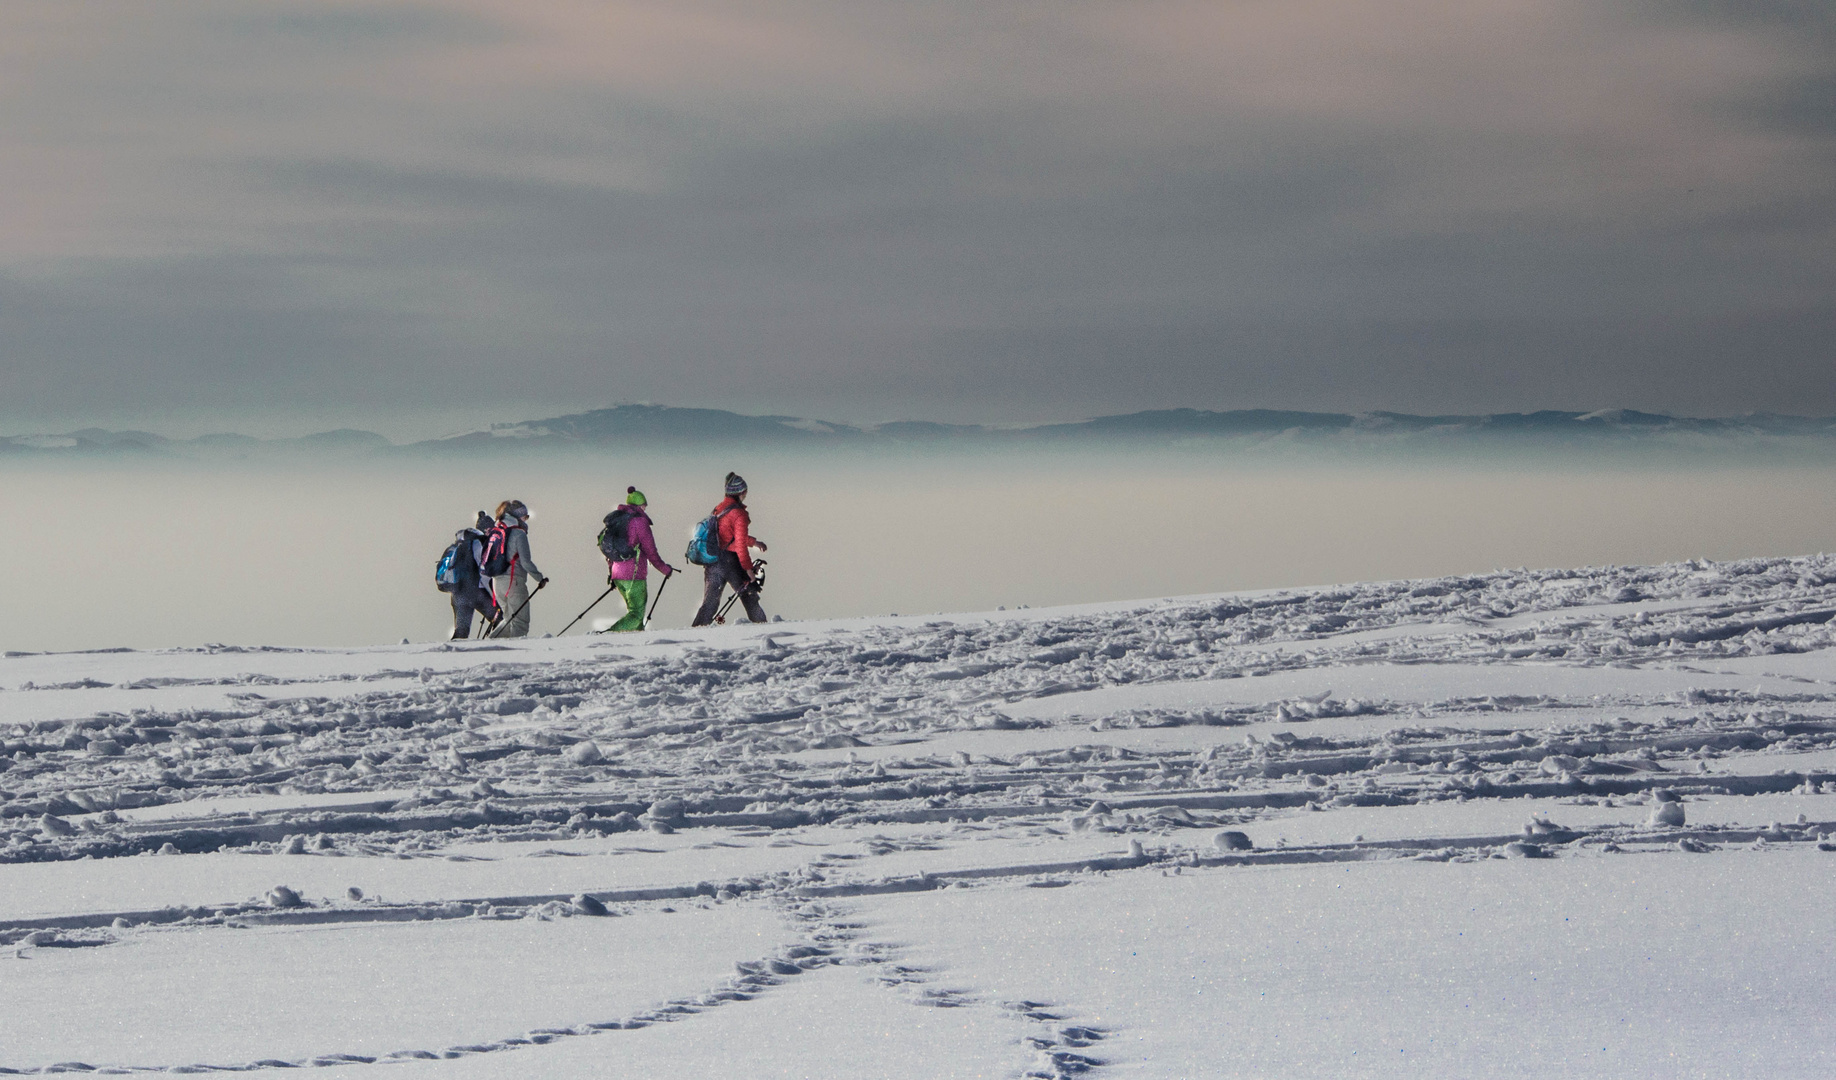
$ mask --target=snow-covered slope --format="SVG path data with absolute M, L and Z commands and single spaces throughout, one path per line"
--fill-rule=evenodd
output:
M 161 1069 L 318 1063 L 335 1075 L 450 1076 L 746 1076 L 1811 1075 L 1831 1068 L 1819 1006 L 1836 988 L 1829 893 L 1836 863 L 1836 714 L 1836 559 L 1824 557 L 1534 572 L 952 617 L 796 623 L 505 644 L 20 655 L 0 660 L 0 1017 L 0 1066 Z

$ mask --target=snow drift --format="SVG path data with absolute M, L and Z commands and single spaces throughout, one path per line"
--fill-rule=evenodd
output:
M 21 654 L 0 661 L 0 1015 L 0 1066 L 16 1071 L 324 1067 L 336 1075 L 606 1075 L 868 1075 L 1811 1075 L 1831 1068 L 1817 1007 L 1835 988 L 1827 890 L 1836 859 L 1836 559 L 1816 557 L 1488 575 L 943 618 L 855 620 L 485 645 Z

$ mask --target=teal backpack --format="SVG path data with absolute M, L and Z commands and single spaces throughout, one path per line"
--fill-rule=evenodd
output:
M 704 566 L 714 565 L 720 561 L 721 546 L 719 536 L 719 522 L 722 515 L 717 513 L 709 516 L 697 524 L 692 538 L 685 552 L 685 559 L 692 564 Z

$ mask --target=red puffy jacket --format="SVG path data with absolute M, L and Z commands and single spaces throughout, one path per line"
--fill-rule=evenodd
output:
M 750 534 L 750 515 L 744 504 L 732 497 L 728 497 L 715 507 L 712 513 L 719 515 L 719 538 L 721 548 L 736 554 L 743 570 L 750 577 L 756 572 L 748 550 L 754 542 Z

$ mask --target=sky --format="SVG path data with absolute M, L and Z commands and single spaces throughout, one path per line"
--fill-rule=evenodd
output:
M 404 438 L 634 401 L 873 422 L 905 418 L 1018 424 L 1166 407 L 1472 412 L 1626 407 L 1693 415 L 1836 414 L 1836 6 L 1820 0 L 1568 0 L 881 2 L 167 0 L 11 0 L 0 7 L 0 435 L 99 426 L 285 434 L 356 425 Z

